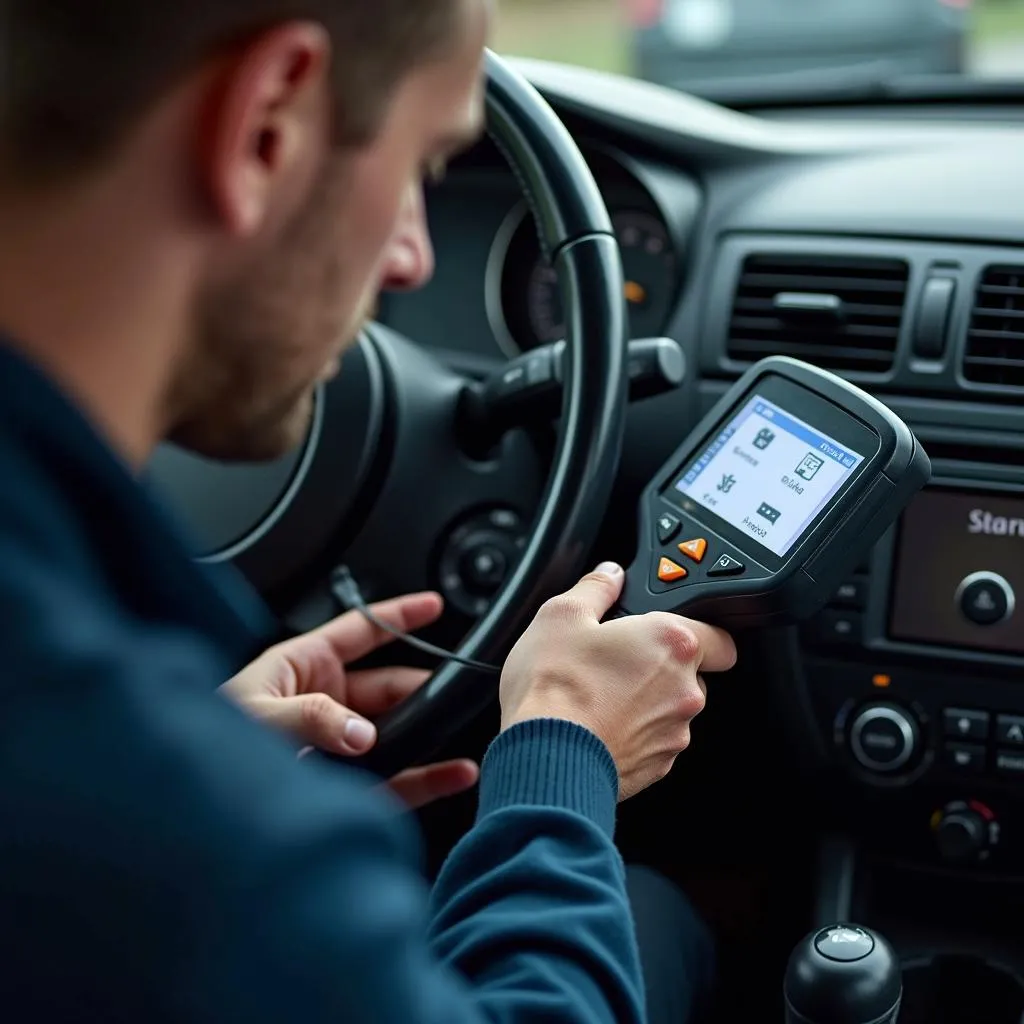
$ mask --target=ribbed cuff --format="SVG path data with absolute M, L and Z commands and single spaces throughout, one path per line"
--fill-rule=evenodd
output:
M 616 766 L 607 748 L 594 733 L 570 721 L 557 719 L 535 719 L 516 724 L 495 739 L 484 758 L 481 770 L 478 818 L 497 810 L 512 806 L 535 806 L 556 807 L 574 811 L 594 821 L 610 838 L 614 832 L 619 783 Z

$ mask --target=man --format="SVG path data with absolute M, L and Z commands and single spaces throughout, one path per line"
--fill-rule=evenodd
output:
M 239 587 L 226 595 L 197 568 L 133 479 L 163 436 L 215 457 L 262 458 L 278 454 L 303 437 L 316 381 L 332 371 L 383 286 L 418 284 L 430 274 L 418 182 L 481 130 L 481 58 L 489 15 L 481 0 L 182 0 L 5 0 L 5 87 L 0 93 L 0 564 L 3 663 L 0 679 L 0 997 L 38 1020 L 303 1022 L 636 1021 L 644 1018 L 642 984 L 621 865 L 612 842 L 615 806 L 668 772 L 705 700 L 701 673 L 730 669 L 736 653 L 728 637 L 703 625 L 660 615 L 599 623 L 621 588 L 622 570 L 607 565 L 546 606 L 509 656 L 501 681 L 502 732 L 482 764 L 478 822 L 452 853 L 431 895 L 420 878 L 409 818 L 363 775 L 295 755 L 307 743 L 356 754 L 373 746 L 371 718 L 421 682 L 407 672 L 347 673 L 344 665 L 382 642 L 374 629 L 353 616 L 259 656 L 257 603 Z M 458 761 L 394 779 L 398 793 L 414 804 L 473 784 L 476 767 Z M 420 594 L 381 606 L 380 613 L 411 630 L 438 616 L 439 598 Z

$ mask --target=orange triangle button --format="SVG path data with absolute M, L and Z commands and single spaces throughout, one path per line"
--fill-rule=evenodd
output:
M 679 544 L 679 550 L 694 561 L 700 563 L 704 558 L 707 550 L 708 544 L 705 538 L 698 538 Z
M 661 557 L 658 570 L 658 578 L 661 582 L 670 583 L 686 578 L 688 574 L 686 569 L 667 558 Z

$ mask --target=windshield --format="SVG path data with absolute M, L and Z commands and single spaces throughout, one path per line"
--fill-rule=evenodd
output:
M 913 80 L 963 82 L 976 77 L 1024 78 L 1024 0 L 499 0 L 496 48 L 506 54 L 543 58 L 626 74 L 721 101 L 746 102 L 821 98 L 822 93 L 854 95 Z

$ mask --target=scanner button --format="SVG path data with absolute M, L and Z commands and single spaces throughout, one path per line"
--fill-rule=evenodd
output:
M 690 559 L 699 564 L 704 559 L 708 545 L 706 539 L 702 538 L 696 538 L 677 545 L 680 551 Z
M 710 577 L 726 577 L 742 574 L 745 570 L 744 564 L 731 556 L 727 554 L 722 554 L 709 569 L 707 575 Z
M 659 562 L 658 573 L 658 579 L 664 583 L 672 583 L 685 579 L 688 575 L 687 570 L 668 558 L 662 557 Z
M 668 544 L 679 532 L 681 528 L 681 523 L 678 518 L 668 513 L 664 513 L 658 517 L 656 526 L 659 543 Z

